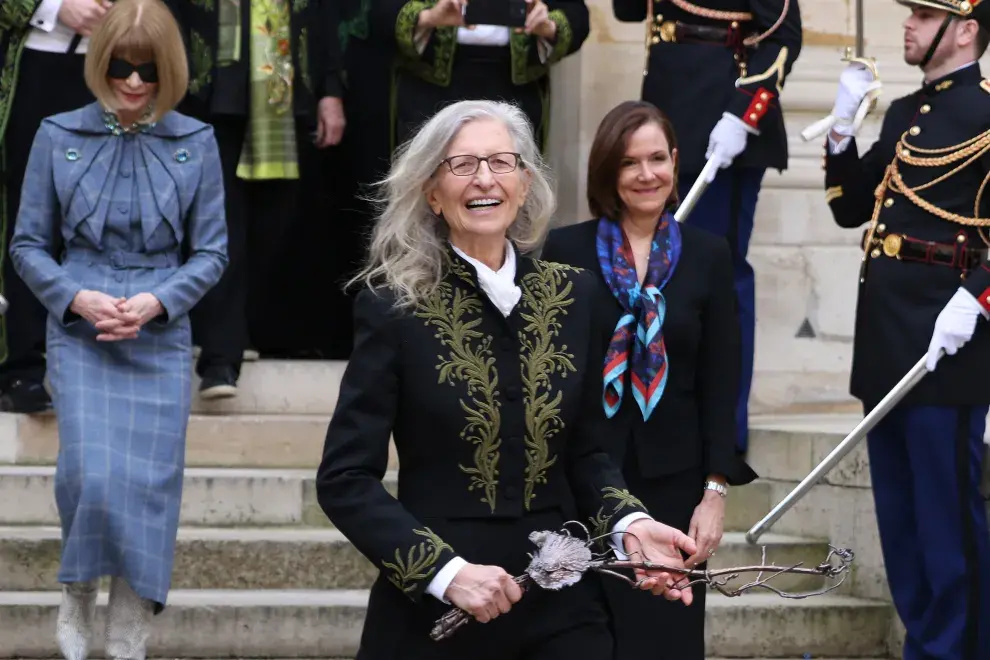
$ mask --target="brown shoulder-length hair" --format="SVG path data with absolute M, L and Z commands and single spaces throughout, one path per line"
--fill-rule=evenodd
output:
M 179 28 L 170 10 L 161 0 L 116 0 L 90 39 L 85 62 L 85 78 L 87 86 L 102 105 L 110 110 L 115 107 L 115 96 L 107 76 L 110 57 L 124 58 L 135 63 L 153 61 L 157 64 L 159 82 L 151 120 L 156 121 L 175 108 L 187 92 L 189 77 L 187 56 Z
M 672 155 L 677 146 L 673 125 L 663 112 L 647 101 L 626 101 L 613 108 L 601 121 L 592 144 L 589 156 L 587 179 L 587 199 L 590 211 L 595 218 L 606 217 L 619 220 L 625 208 L 617 191 L 619 173 L 631 134 L 646 124 L 658 125 L 666 137 Z M 673 187 L 663 210 L 669 210 L 678 204 L 677 184 L 680 160 L 675 158 Z

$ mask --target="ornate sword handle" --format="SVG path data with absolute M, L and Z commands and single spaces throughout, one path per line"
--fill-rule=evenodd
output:
M 878 84 L 875 88 L 868 91 L 856 112 L 852 122 L 853 132 L 857 133 L 866 117 L 876 109 L 878 99 L 882 90 L 881 84 Z M 805 128 L 801 133 L 802 140 L 807 141 L 819 138 L 829 132 L 837 122 L 837 118 L 830 114 Z M 871 73 L 876 82 L 881 83 L 877 64 L 875 58 L 855 57 L 852 47 L 847 47 L 841 61 L 849 63 L 859 63 L 865 66 Z

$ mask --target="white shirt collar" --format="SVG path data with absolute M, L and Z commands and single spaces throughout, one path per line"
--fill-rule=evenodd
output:
M 454 251 L 476 268 L 479 285 L 493 303 L 505 317 L 509 316 L 521 297 L 521 289 L 515 284 L 516 268 L 516 257 L 514 248 L 510 241 L 506 240 L 505 257 L 502 265 L 497 272 L 493 270 L 485 264 L 471 257 L 452 244 Z

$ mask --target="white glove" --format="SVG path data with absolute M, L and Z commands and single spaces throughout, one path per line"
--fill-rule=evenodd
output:
M 933 334 L 928 351 L 926 366 L 929 372 L 934 371 L 937 363 L 942 355 L 942 351 L 949 355 L 953 355 L 973 337 L 978 315 L 982 314 L 986 320 L 988 313 L 979 303 L 974 296 L 964 289 L 960 287 L 938 316 L 934 328 Z
M 868 67 L 858 62 L 851 62 L 840 75 L 838 92 L 831 114 L 836 120 L 833 130 L 837 133 L 847 137 L 854 134 L 854 119 L 862 102 L 870 92 L 881 87 L 880 81 L 876 80 Z
M 718 164 L 718 169 L 712 168 L 706 177 L 706 183 L 712 183 L 719 169 L 728 168 L 737 156 L 745 150 L 748 136 L 755 132 L 740 119 L 731 113 L 725 112 L 710 134 L 706 155 L 706 159 L 715 158 Z

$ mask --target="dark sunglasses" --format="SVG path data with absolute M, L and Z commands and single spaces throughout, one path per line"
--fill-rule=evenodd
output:
M 157 64 L 154 62 L 149 62 L 138 65 L 135 65 L 123 59 L 111 58 L 109 62 L 107 73 L 108 77 L 115 79 L 127 80 L 136 71 L 144 83 L 154 83 L 158 82 L 158 75 Z

